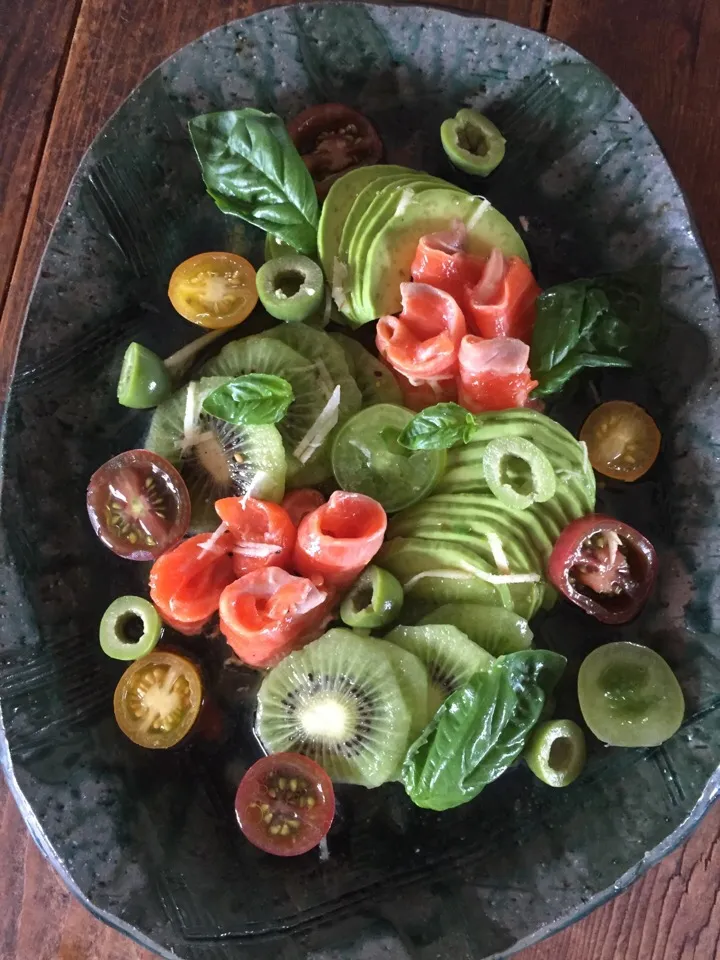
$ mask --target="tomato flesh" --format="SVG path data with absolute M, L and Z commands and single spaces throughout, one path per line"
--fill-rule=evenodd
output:
M 644 605 L 653 589 L 657 571 L 657 556 L 651 543 L 638 531 L 616 519 L 598 514 L 593 514 L 576 520 L 563 530 L 555 544 L 548 564 L 548 575 L 553 584 L 568 599 L 603 623 L 620 624 L 632 620 Z
M 244 321 L 255 307 L 258 298 L 255 271 L 251 264 L 244 258 L 228 252 L 209 252 L 192 257 L 180 264 L 173 273 L 169 282 L 168 295 L 174 308 L 187 320 L 209 329 L 230 328 Z
M 265 757 L 255 763 L 244 776 L 236 794 L 235 807 L 239 826 L 248 840 L 264 852 L 280 856 L 296 856 L 307 852 L 317 846 L 327 834 L 334 816 L 335 800 L 333 785 L 325 770 L 309 758 L 299 754 L 280 753 Z
M 269 566 L 286 568 L 291 558 L 296 538 L 296 528 L 286 510 L 278 504 L 249 497 L 229 497 L 216 501 L 215 508 L 221 520 L 226 523 L 236 542 L 233 551 L 233 562 L 236 576 L 240 577 L 253 570 Z
M 125 672 L 118 683 L 114 697 L 114 711 L 117 723 L 124 734 L 137 745 L 152 749 L 165 749 L 176 745 L 190 733 L 198 717 L 203 699 L 202 681 L 197 667 L 184 657 L 174 653 L 156 650 L 134 662 Z
M 187 531 L 190 520 L 190 498 L 184 481 L 178 472 L 167 460 L 147 450 L 138 449 L 123 453 L 109 460 L 92 475 L 87 492 L 87 510 L 92 525 L 99 539 L 115 553 L 127 559 L 145 561 L 156 558 L 179 542 Z
M 382 143 L 375 129 L 368 119 L 350 107 L 336 103 L 328 103 L 307 108 L 288 125 L 289 134 L 302 157 L 315 183 L 319 198 L 324 198 L 333 182 L 353 168 L 379 163 L 383 151 Z
M 594 469 L 605 476 L 629 482 L 639 479 L 652 467 L 659 453 L 661 438 L 660 433 L 652 417 L 640 406 L 626 401 L 611 401 L 598 406 L 585 421 L 579 439 L 587 444 L 589 460 Z

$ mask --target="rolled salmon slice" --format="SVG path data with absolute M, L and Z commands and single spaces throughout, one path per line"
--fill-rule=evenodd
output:
M 486 259 L 465 253 L 463 249 L 467 234 L 464 224 L 457 221 L 450 230 L 427 235 L 420 238 L 415 257 L 411 266 L 411 276 L 415 282 L 427 284 L 450 294 L 463 310 L 468 290 L 473 288 L 482 277 Z
M 494 250 L 487 263 L 483 275 L 473 288 L 468 288 L 462 301 L 468 327 L 484 338 L 509 337 L 530 343 L 535 320 L 535 302 L 541 291 L 526 263 L 519 258 L 513 257 L 506 260 L 499 251 Z
M 464 316 L 456 301 L 447 293 L 426 283 L 401 283 L 402 311 L 398 317 L 388 316 L 382 318 L 377 322 L 376 343 L 379 353 L 393 368 L 412 380 L 427 380 L 453 376 L 456 372 L 459 345 L 466 331 Z
M 459 389 L 459 402 L 472 412 L 509 409 L 528 405 L 530 393 L 538 383 L 532 379 L 528 366 L 529 346 L 519 339 L 504 337 L 485 339 L 471 335 L 463 337 L 459 353 L 460 380 Z
M 362 494 L 336 490 L 327 502 L 303 518 L 298 529 L 294 558 L 295 568 L 304 576 L 314 579 L 319 576 L 328 584 L 339 587 L 349 586 L 373 558 L 382 545 L 387 525 L 387 516 L 382 506 L 372 498 Z

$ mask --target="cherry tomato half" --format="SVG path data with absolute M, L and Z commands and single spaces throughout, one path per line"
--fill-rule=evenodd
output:
M 138 746 L 154 749 L 164 749 L 177 745 L 192 729 L 198 717 L 203 700 L 203 687 L 198 669 L 192 662 L 175 653 L 155 650 L 150 654 L 135 661 L 122 675 L 114 695 L 114 711 L 116 720 L 123 733 Z
M 640 478 L 652 467 L 659 453 L 661 436 L 655 422 L 645 410 L 636 404 L 625 401 L 610 401 L 599 406 L 587 418 L 580 433 L 580 440 L 586 442 L 590 462 L 595 470 L 608 477 L 630 482 Z
M 382 143 L 375 129 L 368 119 L 350 107 L 336 103 L 329 103 L 307 108 L 288 125 L 289 134 L 302 157 L 315 183 L 318 196 L 323 199 L 334 181 L 353 168 L 379 163 L 383 150 Z
M 255 270 L 247 260 L 235 254 L 224 252 L 209 252 L 192 257 L 182 263 L 174 270 L 169 283 L 168 294 L 173 306 L 182 317 L 208 329 L 229 328 L 237 325 L 246 319 L 255 307 L 258 299 Z
M 548 575 L 553 584 L 564 596 L 603 623 L 619 624 L 628 622 L 638 613 L 647 600 L 655 583 L 657 568 L 657 556 L 652 544 L 638 531 L 616 519 L 598 514 L 592 514 L 573 521 L 563 530 L 556 542 L 549 560 Z
M 334 816 L 335 800 L 333 785 L 326 771 L 307 756 L 291 753 L 279 753 L 259 759 L 246 773 L 238 788 L 235 804 L 237 818 L 241 829 L 248 840 L 263 851 L 280 856 L 296 856 L 307 852 L 319 844 L 327 834 Z
M 131 560 L 147 561 L 158 557 L 181 540 L 189 527 L 191 506 L 186 484 L 178 472 L 167 460 L 147 450 L 141 449 L 125 452 L 109 460 L 92 475 L 87 492 L 87 509 L 93 529 L 102 542 L 118 555 Z
M 228 527 L 236 542 L 233 551 L 234 570 L 237 577 L 241 577 L 249 571 L 269 566 L 286 568 L 291 558 L 296 538 L 296 529 L 285 509 L 278 504 L 250 497 L 226 497 L 215 502 L 215 509 L 219 517 Z

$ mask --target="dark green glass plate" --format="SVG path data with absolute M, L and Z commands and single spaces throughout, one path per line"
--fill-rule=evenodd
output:
M 509 24 L 425 8 L 327 4 L 280 8 L 219 28 L 176 54 L 139 86 L 99 135 L 76 174 L 45 255 L 30 307 L 4 423 L 0 553 L 0 689 L 3 765 L 31 831 L 68 883 L 97 914 L 159 952 L 192 960 L 287 960 L 483 958 L 506 953 L 560 928 L 626 885 L 686 835 L 717 793 L 720 752 L 719 570 L 720 402 L 717 347 L 720 319 L 711 272 L 676 181 L 646 125 L 610 81 L 570 48 Z M 144 591 L 145 568 L 115 558 L 94 538 L 84 512 L 88 477 L 107 457 L 141 442 L 148 417 L 116 405 L 115 386 L 124 346 L 135 337 L 163 354 L 189 339 L 192 330 L 173 313 L 166 296 L 168 275 L 180 259 L 209 248 L 258 253 L 258 234 L 218 212 L 204 192 L 184 124 L 196 112 L 252 105 L 290 117 L 310 102 L 344 100 L 373 117 L 385 140 L 389 162 L 410 164 L 479 189 L 449 168 L 439 143 L 439 122 L 465 104 L 477 105 L 495 119 L 509 140 L 505 162 L 480 188 L 508 215 L 523 224 L 541 282 L 651 264 L 661 285 L 656 334 L 646 348 L 651 376 L 599 375 L 557 411 L 574 428 L 599 396 L 638 396 L 664 428 L 663 459 L 645 480 L 625 490 L 605 486 L 600 504 L 642 528 L 658 545 L 663 569 L 656 601 L 632 628 L 607 632 L 567 608 L 536 624 L 540 641 L 580 657 L 602 638 L 637 638 L 665 652 L 678 672 L 688 703 L 686 722 L 671 742 L 650 751 L 610 751 L 593 743 L 588 768 L 571 790 L 553 792 L 519 768 L 488 788 L 472 805 L 441 815 L 415 810 L 397 785 L 373 792 L 343 788 L 325 862 L 313 853 L 293 861 L 270 859 L 244 842 L 233 820 L 233 790 L 258 751 L 250 732 L 252 675 L 208 662 L 212 686 L 231 721 L 226 741 L 175 755 L 142 752 L 123 738 L 112 721 L 112 692 L 122 665 L 102 657 L 96 627 L 104 607 L 116 594 Z M 574 716 L 571 669 L 561 714 Z

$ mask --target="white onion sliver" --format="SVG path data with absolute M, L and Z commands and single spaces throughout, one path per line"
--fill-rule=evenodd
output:
M 412 577 L 402 585 L 405 591 L 410 590 L 418 582 L 423 579 L 430 578 L 441 578 L 461 580 L 468 580 L 473 578 L 473 574 L 452 570 L 437 569 L 433 570 L 422 571 Z
M 499 573 L 505 575 L 510 574 L 510 568 L 508 560 L 504 550 L 501 538 L 496 532 L 488 532 L 486 535 L 490 549 L 492 553 L 495 564 Z
M 331 285 L 332 289 L 332 298 L 338 308 L 342 311 L 348 308 L 349 304 L 347 296 L 347 286 L 349 274 L 348 266 L 336 258 L 333 260 L 333 269 Z
M 180 453 L 184 454 L 197 443 L 198 438 L 197 433 L 198 404 L 199 400 L 197 389 L 197 383 L 191 380 L 188 385 L 183 422 L 183 436 L 180 445 Z
M 213 551 L 217 543 L 224 533 L 229 529 L 227 523 L 222 522 L 216 529 L 205 543 L 200 544 L 199 547 L 201 554 L 207 552 Z
M 479 221 L 484 215 L 487 210 L 491 207 L 490 201 L 486 198 L 479 196 L 475 198 L 482 201 L 467 221 L 466 225 L 468 232 L 472 231 Z
M 266 480 L 270 479 L 270 475 L 266 471 L 258 470 L 253 478 L 241 500 L 242 507 L 245 508 L 247 501 L 250 497 L 254 497 L 259 488 Z
M 432 570 L 419 572 L 403 585 L 405 590 L 409 590 L 420 580 L 428 577 L 454 579 L 469 579 L 476 578 L 494 585 L 521 583 L 536 583 L 541 582 L 542 578 L 539 574 L 520 574 L 496 575 L 477 570 L 466 573 L 453 570 Z
M 238 555 L 253 558 L 265 558 L 281 552 L 283 548 L 279 545 L 262 542 L 246 541 L 240 541 L 234 547 L 233 552 Z
M 303 464 L 306 463 L 327 437 L 334 428 L 338 422 L 341 393 L 341 388 L 338 384 L 333 391 L 326 404 L 303 438 L 299 442 L 292 454 Z

